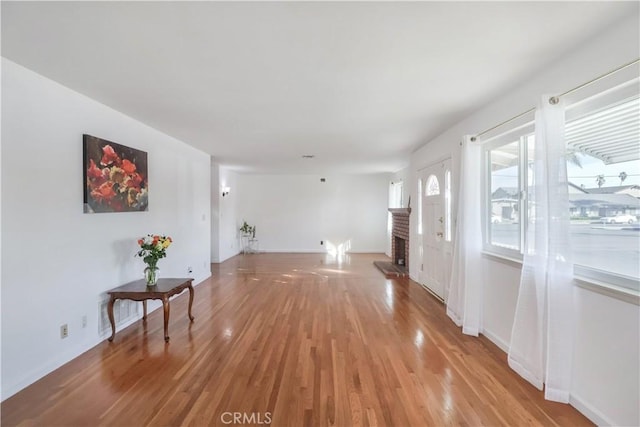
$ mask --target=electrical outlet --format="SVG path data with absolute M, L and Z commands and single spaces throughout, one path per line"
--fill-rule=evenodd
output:
M 88 316 L 84 315 L 82 317 L 82 328 L 86 328 L 87 326 L 87 317 Z
M 63 324 L 60 328 L 60 335 L 61 339 L 68 337 L 68 326 L 67 324 Z
M 191 266 L 188 266 L 187 269 L 187 273 L 190 274 L 194 271 L 193 270 Z

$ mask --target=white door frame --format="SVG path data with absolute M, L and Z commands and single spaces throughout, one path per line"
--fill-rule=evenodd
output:
M 418 201 L 421 205 L 419 209 L 422 213 L 422 218 L 418 218 L 422 227 L 422 235 L 417 234 L 418 240 L 419 272 L 417 276 L 420 283 L 442 300 L 446 301 L 451 270 L 453 224 L 452 201 L 452 164 L 451 157 L 446 157 L 419 170 L 418 177 L 421 182 L 421 191 Z M 435 175 L 438 181 L 440 190 L 439 195 L 427 196 L 427 182 L 430 175 Z

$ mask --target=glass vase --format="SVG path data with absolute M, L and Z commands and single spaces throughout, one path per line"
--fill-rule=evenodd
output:
M 147 286 L 153 286 L 157 284 L 158 278 L 158 268 L 154 266 L 147 266 L 144 271 L 145 279 Z

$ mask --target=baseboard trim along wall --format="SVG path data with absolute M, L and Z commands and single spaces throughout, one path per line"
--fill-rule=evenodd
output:
M 508 343 L 496 335 L 489 331 L 485 329 L 484 329 L 480 332 L 503 351 L 508 354 L 508 347 L 509 349 Z
M 598 426 L 602 426 L 606 425 L 611 426 L 622 425 L 619 423 L 617 423 L 607 418 L 606 416 L 589 404 L 583 399 L 575 394 L 570 394 L 569 404 L 575 408 Z
M 28 372 L 18 381 L 12 384 L 4 385 L 4 392 L 2 396 L 2 402 L 17 393 L 77 357 L 105 341 L 111 333 L 110 329 L 105 333 L 89 342 L 89 345 L 78 345 L 45 364 Z M 142 310 L 139 310 L 138 316 L 130 319 L 117 326 L 119 331 L 142 319 Z M 149 301 L 148 308 L 148 314 L 163 306 L 159 301 Z M 201 277 L 194 281 L 196 287 L 212 276 L 209 271 L 209 274 Z

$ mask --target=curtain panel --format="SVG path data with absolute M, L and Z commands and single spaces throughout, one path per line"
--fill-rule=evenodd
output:
M 545 385 L 545 399 L 568 403 L 571 383 L 573 336 L 573 265 L 571 257 L 568 185 L 566 162 L 565 121 L 565 111 L 561 101 L 551 105 L 549 96 L 543 96 L 536 111 L 534 159 L 529 161 L 528 172 L 533 174 L 533 185 L 529 188 L 527 203 L 529 214 L 522 271 L 508 355 L 508 365 L 540 390 Z
M 447 300 L 447 314 L 457 325 L 462 327 L 463 333 L 478 336 L 482 329 L 482 299 L 483 295 L 482 250 L 482 217 L 480 213 L 482 202 L 482 153 L 480 144 L 471 141 L 471 136 L 465 136 L 463 140 L 460 166 L 461 174 L 457 212 L 457 224 L 454 241 L 452 267 Z

